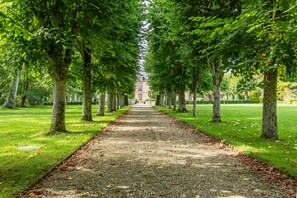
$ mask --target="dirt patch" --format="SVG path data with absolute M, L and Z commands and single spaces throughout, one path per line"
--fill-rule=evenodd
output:
M 62 164 L 31 191 L 23 197 L 138 197 L 200 197 L 204 198 L 219 197 L 289 197 L 290 195 L 280 187 L 271 185 L 259 175 L 247 168 L 240 159 L 235 158 L 239 153 L 223 145 L 212 146 L 210 137 L 197 133 L 185 125 L 175 122 L 170 118 L 151 108 L 132 108 L 129 112 L 114 124 L 106 133 L 95 138 Z M 192 130 L 193 134 L 188 132 Z

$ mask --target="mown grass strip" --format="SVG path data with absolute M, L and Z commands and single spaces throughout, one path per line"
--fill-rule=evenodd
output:
M 212 105 L 198 105 L 197 110 L 197 118 L 192 117 L 192 107 L 188 105 L 189 113 L 178 113 L 164 107 L 156 107 L 157 109 L 178 119 L 190 125 L 211 136 L 224 141 L 247 154 L 254 156 L 280 169 L 297 178 L 297 124 L 297 106 L 291 105 L 279 105 L 278 110 L 278 119 L 279 135 L 280 139 L 276 141 L 270 141 L 260 138 L 261 132 L 261 125 L 262 105 L 222 105 L 221 109 L 222 123 L 215 123 L 211 122 L 212 110 Z
M 93 117 L 94 122 L 86 122 L 80 121 L 81 117 L 81 106 L 66 106 L 66 116 L 67 130 L 70 132 L 56 135 L 46 135 L 49 129 L 51 114 L 51 106 L 39 106 L 41 107 L 20 108 L 16 110 L 0 110 L 0 193 L 0 197 L 11 197 L 24 190 L 33 183 L 66 158 L 78 148 L 105 128 L 110 123 L 127 111 L 130 107 L 126 107 L 113 113 L 108 113 L 103 117 Z M 41 146 L 41 149 L 24 151 L 17 149 L 24 146 Z M 96 105 L 93 108 L 93 116 L 96 112 Z

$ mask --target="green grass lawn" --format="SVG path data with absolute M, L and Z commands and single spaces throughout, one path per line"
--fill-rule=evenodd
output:
M 284 170 L 289 174 L 297 178 L 297 106 L 291 105 L 278 105 L 278 117 L 279 141 L 270 141 L 260 138 L 261 133 L 262 105 L 222 105 L 221 110 L 222 123 L 211 123 L 212 109 L 212 105 L 197 105 L 197 118 L 192 118 L 192 107 L 188 106 L 189 113 L 178 113 L 163 107 L 158 107 L 156 108 L 170 115 L 199 129 L 203 132 L 218 139 L 226 141 L 229 144 L 248 154 L 265 161 L 272 165 Z
M 11 197 L 24 190 L 29 186 L 40 178 L 79 147 L 107 126 L 107 125 L 130 108 L 126 107 L 114 113 L 108 113 L 103 117 L 93 117 L 94 122 L 84 122 L 80 121 L 81 117 L 81 106 L 66 106 L 66 120 L 68 133 L 50 136 L 46 135 L 50 126 L 51 110 L 51 106 L 39 106 L 41 107 L 20 108 L 16 110 L 0 110 L 0 197 Z M 21 151 L 16 148 L 23 146 L 28 146 L 31 145 L 41 146 L 39 150 Z M 93 105 L 93 114 L 94 116 L 97 108 Z

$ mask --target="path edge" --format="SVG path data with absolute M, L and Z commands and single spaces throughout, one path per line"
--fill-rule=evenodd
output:
M 91 137 L 84 143 L 66 157 L 60 161 L 50 169 L 44 174 L 40 176 L 37 180 L 30 185 L 21 192 L 18 193 L 14 195 L 14 197 L 23 198 L 24 198 L 28 197 L 28 193 L 33 190 L 36 185 L 49 176 L 50 176 L 50 174 L 61 166 L 68 160 L 74 156 L 88 144 L 92 141 L 97 138 L 105 135 L 106 133 L 107 132 L 111 130 L 113 126 L 122 119 L 123 119 L 123 117 L 127 115 L 127 114 L 131 109 L 133 107 L 129 106 L 129 110 L 128 108 L 124 113 L 119 116 L 113 121 L 109 123 L 106 127 L 99 131 Z
M 250 170 L 256 173 L 264 179 L 269 185 L 273 186 L 277 186 L 286 191 L 289 196 L 293 198 L 297 198 L 297 175 L 296 177 L 289 174 L 286 171 L 272 165 L 262 159 L 257 157 L 253 154 L 245 153 L 234 146 L 228 143 L 210 135 L 205 131 L 199 129 L 185 122 L 178 119 L 167 113 L 157 109 L 155 106 L 151 107 L 163 115 L 169 118 L 176 124 L 180 127 L 190 132 L 203 138 L 203 142 L 208 145 L 213 146 L 219 149 L 231 150 L 236 152 L 238 154 L 231 156 L 240 160 L 244 166 L 245 166 Z

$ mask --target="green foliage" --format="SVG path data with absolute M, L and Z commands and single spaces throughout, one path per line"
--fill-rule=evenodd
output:
M 0 63 L 0 104 L 4 104 L 4 103 L 6 99 L 6 95 L 9 93 L 7 93 L 9 89 L 9 87 L 11 83 L 11 78 L 9 69 L 5 67 L 5 66 L 1 64 L 1 60 Z
M 259 103 L 260 101 L 261 94 L 260 94 L 258 90 L 252 90 L 250 93 L 250 101 L 255 103 Z
M 226 92 L 224 93 L 235 95 L 239 93 L 238 86 L 239 80 L 241 80 L 237 77 L 233 76 L 229 74 L 227 75 L 225 75 L 222 82 L 222 88 L 221 88 L 223 92 Z
M 127 0 L 117 4 L 113 11 L 115 15 L 112 19 L 112 24 L 111 28 L 105 31 L 107 41 L 109 41 L 106 46 L 105 50 L 100 53 L 95 54 L 93 62 L 94 66 L 94 83 L 93 83 L 100 92 L 110 90 L 125 94 L 131 94 L 134 90 L 134 84 L 136 80 L 136 75 L 138 70 L 137 61 L 138 63 L 139 44 L 140 17 L 138 11 L 138 1 L 135 0 L 131 1 Z
M 216 123 L 210 122 L 212 109 L 210 105 L 204 105 L 198 106 L 198 114 L 197 118 L 193 118 L 190 113 L 177 113 L 163 107 L 156 107 L 166 113 L 172 115 L 172 116 L 197 128 L 201 131 L 209 135 L 219 139 L 233 146 L 247 154 L 251 155 L 285 171 L 292 176 L 297 177 L 297 162 L 296 153 L 297 149 L 296 144 L 297 144 L 296 135 L 297 128 L 295 123 L 297 118 L 296 114 L 297 106 L 279 106 L 278 111 L 279 115 L 279 119 L 278 123 L 280 132 L 280 140 L 272 142 L 268 140 L 264 140 L 260 138 L 261 130 L 261 114 L 262 106 L 253 104 L 254 105 L 222 105 L 222 113 L 224 116 L 224 122 L 220 123 Z
M 294 93 L 294 90 L 293 92 L 295 85 L 296 87 L 296 83 L 285 82 L 279 81 L 278 84 L 277 90 L 277 94 L 278 100 L 289 102 L 295 98 L 296 98 L 296 93 Z
M 19 67 L 37 71 L 35 73 L 48 71 L 52 80 L 63 79 L 70 79 L 66 88 L 70 91 L 82 89 L 81 78 L 82 80 L 82 63 L 81 56 L 86 48 L 92 56 L 93 79 L 93 94 L 97 90 L 104 91 L 110 89 L 129 94 L 134 91 L 134 84 L 136 77 L 138 56 L 139 52 L 139 38 L 140 20 L 138 0 L 115 1 L 100 0 L 50 1 L 52 2 L 40 1 L 33 1 L 6 0 L 1 2 L 0 7 L 1 14 L 0 17 L 0 23 L 1 29 L 0 36 L 0 65 L 7 64 L 4 68 L 9 68 L 12 63 L 14 67 Z M 53 84 L 49 82 L 47 87 L 43 87 L 44 81 L 41 79 L 32 79 L 30 78 L 21 82 L 19 94 L 23 97 L 25 96 L 29 103 L 34 104 L 44 98 L 48 98 L 48 89 Z M 7 79 L 3 80 L 1 76 L 0 98 L 3 100 L 8 89 Z M 22 90 L 24 81 L 30 82 L 26 89 Z
M 0 154 L 1 155 L 0 162 L 1 181 L 0 190 L 0 197 L 13 197 L 36 182 L 56 166 L 60 162 L 67 158 L 73 152 L 122 114 L 129 109 L 126 107 L 114 113 L 108 113 L 103 117 L 96 117 L 94 122 L 86 122 L 78 121 L 81 117 L 81 106 L 68 106 L 66 109 L 67 125 L 69 132 L 53 136 L 46 135 L 51 114 L 51 106 L 41 106 L 39 107 L 19 108 L 17 111 L 13 110 L 0 110 L 0 116 L 1 140 L 0 145 L 1 149 Z M 19 151 L 17 148 L 30 145 L 41 146 L 41 149 L 29 151 Z M 92 114 L 97 114 L 95 109 Z

